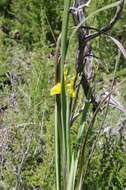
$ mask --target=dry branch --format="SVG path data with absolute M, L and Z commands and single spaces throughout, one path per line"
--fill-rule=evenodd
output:
M 88 81 L 88 76 L 93 74 L 93 64 L 91 60 L 90 62 L 91 54 L 93 59 L 93 53 L 91 45 L 91 40 L 101 35 L 102 34 L 107 32 L 110 31 L 115 24 L 118 20 L 119 19 L 123 9 L 124 4 L 124 0 L 120 0 L 120 1 L 117 7 L 116 12 L 114 16 L 110 21 L 108 25 L 105 26 L 100 29 L 94 29 L 97 31 L 91 35 L 89 31 L 92 27 L 89 26 L 87 27 L 85 22 L 84 21 L 86 17 L 85 16 L 85 9 L 88 3 L 89 5 L 90 1 L 84 0 L 75 0 L 73 6 L 70 10 L 73 17 L 73 18 L 75 25 L 76 26 L 80 25 L 80 26 L 77 31 L 78 45 L 78 47 L 76 57 L 76 70 L 79 75 L 80 77 L 81 75 L 81 85 L 84 91 L 86 98 L 90 98 L 88 97 L 89 93 L 90 95 L 91 102 L 93 106 L 93 110 L 94 112 L 99 104 L 98 99 L 98 97 L 97 99 L 93 89 L 91 87 L 89 79 Z M 88 72 L 87 74 L 85 71 L 86 69 Z

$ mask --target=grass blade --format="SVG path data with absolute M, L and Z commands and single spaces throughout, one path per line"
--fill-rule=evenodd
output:
M 65 90 L 64 73 L 64 66 L 67 50 L 68 46 L 67 45 L 67 38 L 68 30 L 69 14 L 70 0 L 64 0 L 64 7 L 63 18 L 62 27 L 61 44 L 61 59 L 60 72 L 61 92 L 61 113 L 62 131 L 62 160 L 63 178 L 63 188 L 66 189 L 66 167 L 67 159 L 66 154 L 67 156 L 66 139 L 66 97 Z
M 61 155 L 60 145 L 61 137 L 61 120 L 60 109 L 59 98 L 60 97 L 56 96 L 55 109 L 55 157 L 56 173 L 56 188 L 57 190 L 61 190 L 61 161 L 60 163 L 61 159 L 60 157 Z
M 67 156 L 67 174 L 69 172 L 70 168 L 71 153 L 71 152 L 70 148 L 71 150 L 70 143 L 71 145 L 70 140 L 70 101 L 68 97 L 67 100 L 67 104 L 66 119 L 66 142 Z
M 75 184 L 75 179 L 77 171 L 77 166 L 78 162 L 77 158 L 75 161 L 74 156 L 73 154 L 72 159 L 71 166 L 68 180 L 67 189 L 68 190 L 74 190 Z

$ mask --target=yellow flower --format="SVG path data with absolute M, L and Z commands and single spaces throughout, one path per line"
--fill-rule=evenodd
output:
M 67 75 L 67 70 L 65 73 L 64 71 L 65 84 L 65 88 L 71 98 L 74 98 L 75 96 L 75 90 L 74 85 L 76 76 L 72 77 L 68 83 L 66 79 Z M 51 90 L 50 92 L 51 96 L 59 94 L 61 94 L 61 84 L 59 81 Z
M 61 83 L 57 83 L 51 90 L 50 92 L 51 96 L 58 94 L 62 93 L 61 92 Z

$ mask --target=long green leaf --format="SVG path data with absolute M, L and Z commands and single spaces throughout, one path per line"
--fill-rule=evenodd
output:
M 72 159 L 71 166 L 69 174 L 69 176 L 67 185 L 67 189 L 65 190 L 74 190 L 75 188 L 75 182 L 77 171 L 77 169 L 78 159 L 75 159 L 73 154 Z
M 68 26 L 69 16 L 69 12 L 70 0 L 65 0 L 64 5 L 64 9 L 63 20 L 62 29 L 61 44 L 61 66 L 60 70 L 61 76 L 61 105 L 62 119 L 62 123 L 65 128 L 66 122 L 66 102 L 65 91 L 64 76 L 64 65 L 66 56 L 67 40 Z
M 64 0 L 64 10 L 63 17 L 62 28 L 61 45 L 61 65 L 60 69 L 61 79 L 60 77 L 61 85 L 61 113 L 62 129 L 62 158 L 63 180 L 63 187 L 65 190 L 66 186 L 66 169 L 67 157 L 66 138 L 66 96 L 65 91 L 64 74 L 64 66 L 67 50 L 67 38 L 68 30 L 69 14 L 70 0 Z
M 55 106 L 55 158 L 56 174 L 56 188 L 57 190 L 61 190 L 61 158 L 60 160 L 61 155 L 60 144 L 61 138 L 60 140 L 61 134 L 60 135 L 61 131 L 60 133 L 61 129 L 61 119 L 60 110 L 59 97 L 56 97 Z
M 67 100 L 67 104 L 66 115 L 66 142 L 67 156 L 67 173 L 69 173 L 70 168 L 71 154 L 71 150 L 70 143 L 71 145 L 70 138 L 70 101 L 68 96 Z

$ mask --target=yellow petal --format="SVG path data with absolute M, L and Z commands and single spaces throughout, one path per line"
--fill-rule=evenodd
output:
M 67 84 L 67 90 L 70 97 L 73 98 L 75 97 L 75 93 L 74 84 L 71 80 L 70 83 Z
M 75 98 L 75 92 L 74 88 L 69 88 L 71 89 L 68 89 L 69 96 L 72 98 Z
M 74 85 L 76 77 L 77 76 L 73 76 L 71 79 L 71 84 Z
M 66 67 L 64 70 L 64 80 L 66 81 L 68 73 L 68 69 Z
M 61 83 L 57 83 L 51 90 L 50 92 L 51 96 L 58 94 L 62 93 L 61 92 Z

